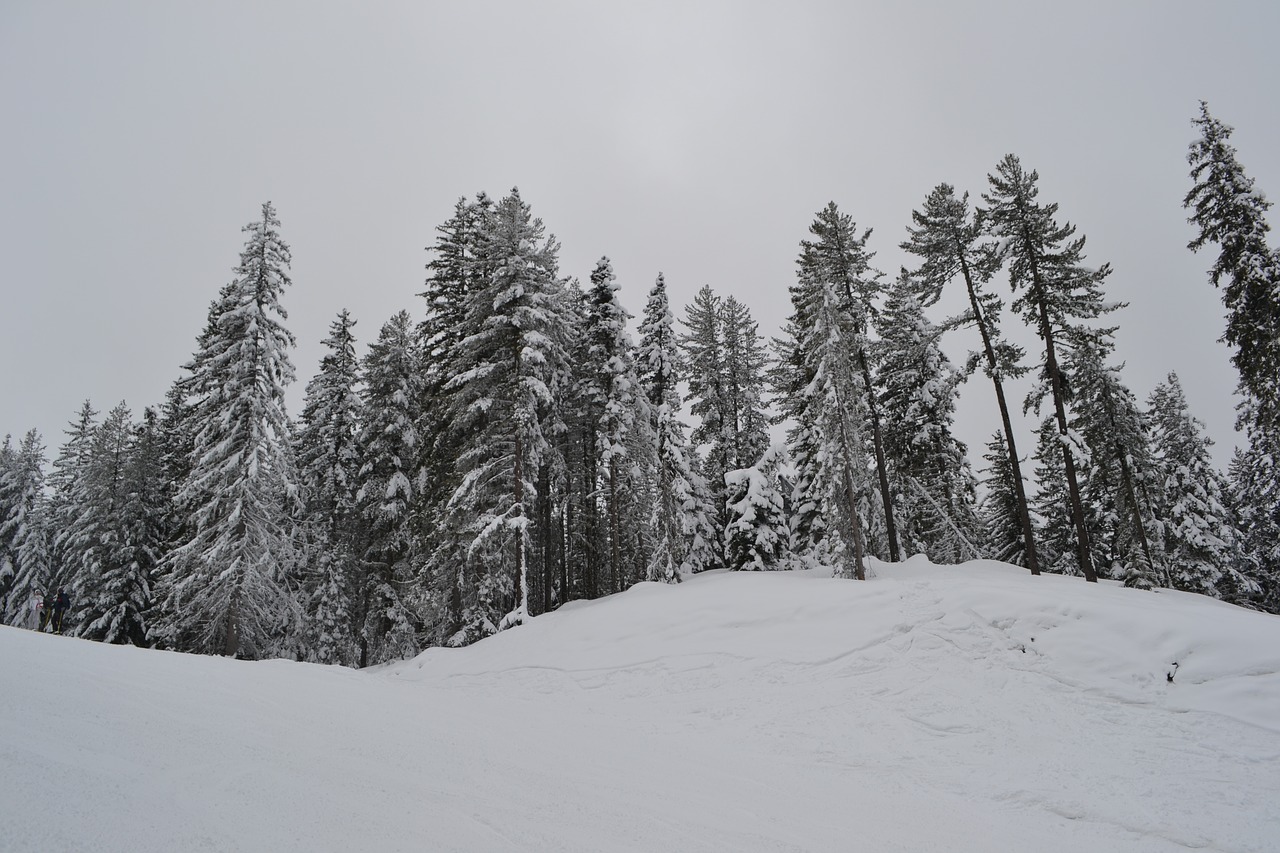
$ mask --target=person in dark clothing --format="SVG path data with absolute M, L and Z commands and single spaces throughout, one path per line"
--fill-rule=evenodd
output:
M 48 592 L 43 597 L 43 604 L 40 616 L 39 629 L 42 633 L 52 620 L 55 597 L 53 592 Z
M 59 588 L 53 606 L 53 616 L 52 620 L 53 630 L 54 634 L 62 634 L 62 629 L 63 617 L 70 604 L 70 600 L 63 588 Z

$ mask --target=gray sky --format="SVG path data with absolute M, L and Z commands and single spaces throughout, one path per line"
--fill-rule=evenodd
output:
M 1190 254 L 1182 197 L 1189 187 L 1185 157 L 1199 98 L 1237 131 L 1233 140 L 1258 187 L 1280 194 L 1279 5 L 1273 2 L 871 3 L 592 3 L 64 2 L 7 0 L 0 9 L 0 257 L 0 433 L 40 428 L 53 456 L 82 399 L 104 412 L 124 398 L 136 411 L 159 401 L 190 355 L 208 305 L 237 263 L 245 225 L 268 198 L 276 204 L 294 259 L 289 326 L 299 340 L 290 409 L 296 414 L 332 317 L 344 306 L 354 312 L 362 348 L 396 309 L 421 317 L 425 251 L 458 197 L 483 189 L 500 198 L 514 185 L 563 244 L 562 270 L 585 280 L 600 254 L 612 257 L 627 306 L 637 315 L 658 270 L 665 273 L 678 313 L 703 283 L 746 302 L 769 335 L 786 313 L 797 248 L 816 212 L 832 199 L 872 234 L 877 266 L 892 274 L 906 259 L 897 248 L 912 212 L 939 181 L 980 195 L 996 162 L 1009 151 L 1040 172 L 1042 196 L 1087 235 L 1090 263 L 1113 262 L 1110 293 L 1132 305 L 1116 316 L 1126 380 L 1142 399 L 1170 368 L 1180 373 L 1195 413 L 1208 423 L 1223 463 L 1233 442 L 1234 372 L 1220 343 L 1223 309 L 1205 274 L 1212 256 Z M 959 432 L 977 446 L 998 426 L 988 382 L 978 375 L 965 391 Z M 956 362 L 976 343 L 956 335 L 945 346 Z

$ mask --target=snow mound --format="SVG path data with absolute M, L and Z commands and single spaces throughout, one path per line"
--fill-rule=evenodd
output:
M 0 630 L 0 814 L 0 850 L 694 850 L 1058 851 L 1275 850 L 1280 827 L 1280 619 L 1185 593 L 1143 592 L 1025 571 L 990 561 L 943 568 L 916 557 L 900 565 L 875 564 L 875 578 L 861 584 L 818 573 L 708 573 L 676 586 L 644 584 L 605 600 L 575 603 L 465 649 L 433 649 L 413 660 L 364 672 L 278 661 L 247 663 L 92 644 L 12 629 Z

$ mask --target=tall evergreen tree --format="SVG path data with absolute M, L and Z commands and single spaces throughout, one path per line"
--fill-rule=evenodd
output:
M 457 349 L 456 374 L 444 385 L 449 397 L 451 428 L 459 431 L 461 452 L 457 459 L 459 485 L 448 502 L 449 523 L 470 536 L 466 557 L 475 581 L 463 590 L 461 630 L 455 642 L 477 637 L 530 617 L 529 580 L 537 497 L 536 484 L 553 446 L 545 429 L 556 390 L 569 371 L 565 345 L 569 323 L 557 278 L 557 242 L 544 236 L 543 222 L 535 218 L 515 189 L 495 209 L 480 257 L 489 272 L 484 283 L 467 298 L 462 337 Z
M 1094 270 L 1084 266 L 1084 237 L 1072 239 L 1076 228 L 1056 223 L 1057 204 L 1039 204 L 1038 173 L 1025 171 L 1018 158 L 1010 153 L 997 166 L 996 173 L 989 175 L 990 191 L 982 197 L 988 206 L 984 213 L 993 233 L 1006 242 L 1011 285 L 1016 297 L 1011 308 L 1036 330 L 1044 346 L 1041 375 L 1052 397 L 1073 522 L 1076 532 L 1076 554 L 1081 573 L 1089 582 L 1097 579 L 1090 553 L 1083 506 L 1072 447 L 1077 441 L 1069 435 L 1066 406 L 1069 393 L 1057 358 L 1058 339 L 1064 329 L 1114 309 L 1103 301 L 1102 284 L 1111 271 L 1107 263 Z
M 0 474 L 0 559 L 0 589 L 5 593 L 3 618 L 6 624 L 15 625 L 26 623 L 33 594 L 50 591 L 55 581 L 52 575 L 50 525 L 44 493 L 44 447 L 39 433 L 32 428 L 24 437 L 18 448 L 10 453 L 8 463 Z
M 879 317 L 877 386 L 884 417 L 884 444 L 891 474 L 898 484 L 897 511 L 900 539 L 915 552 L 924 553 L 935 563 L 956 563 L 980 556 L 976 543 L 981 539 L 976 507 L 976 486 L 963 443 L 954 436 L 953 427 L 958 388 L 965 376 L 953 367 L 938 345 L 941 331 L 926 319 L 911 277 L 903 270 L 890 292 Z
M 747 307 L 732 295 L 722 300 L 719 321 L 723 345 L 724 375 L 721 383 L 726 407 L 723 418 L 724 437 L 722 441 L 731 467 L 740 469 L 755 465 L 769 447 L 768 418 L 762 399 L 768 361 L 767 351 L 758 334 L 758 327 Z
M 1151 442 L 1160 478 L 1154 489 L 1167 572 L 1165 582 L 1176 588 L 1240 600 L 1253 586 L 1235 570 L 1239 559 L 1237 538 L 1227 506 L 1227 485 L 1221 474 L 1213 467 L 1210 452 L 1211 443 L 1201 423 L 1191 415 L 1185 395 L 1177 375 L 1171 372 L 1163 383 L 1157 385 L 1148 399 Z
M 293 562 L 291 514 L 298 495 L 284 392 L 295 376 L 288 352 L 295 340 L 282 321 L 288 317 L 279 300 L 289 284 L 290 251 L 280 236 L 275 210 L 268 201 L 258 219 L 244 227 L 248 237 L 232 282 L 223 288 L 210 313 L 210 323 L 189 366 L 191 374 L 188 422 L 192 438 L 191 468 L 179 494 L 179 501 L 193 510 L 188 538 L 169 554 L 170 574 L 162 635 L 168 643 L 187 650 L 230 655 L 263 656 L 279 650 L 285 631 L 296 622 L 296 606 L 287 574 Z
M 755 466 L 730 472 L 727 476 L 729 491 L 728 507 L 730 520 L 725 533 L 726 550 L 725 560 L 728 567 L 735 570 L 768 571 L 787 567 L 789 536 L 785 476 L 787 469 L 785 454 L 779 447 L 766 449 Z
M 1122 577 L 1128 587 L 1149 588 L 1159 582 L 1160 561 L 1147 530 L 1153 523 L 1151 494 L 1154 472 L 1146 426 L 1134 395 L 1120 380 L 1119 368 L 1106 363 L 1113 349 L 1111 329 L 1078 329 L 1067 330 L 1063 340 L 1068 350 L 1063 367 L 1070 378 L 1072 404 L 1081 437 L 1088 446 L 1093 463 L 1087 499 L 1094 517 L 1092 540 L 1097 553 L 1106 560 L 1112 577 Z
M 1007 469 L 1015 517 L 1022 536 L 1022 546 L 1012 550 L 1001 533 L 1000 553 L 1039 574 L 1033 529 L 1010 412 L 1004 388 L 1004 378 L 1017 379 L 1027 371 L 1021 365 L 1022 349 L 1002 338 L 999 328 L 999 316 L 1004 304 L 997 296 L 983 289 L 1001 266 L 997 245 L 970 211 L 967 193 L 958 198 L 950 184 L 940 184 L 928 196 L 921 210 L 911 212 L 915 228 L 908 227 L 909 238 L 900 247 L 921 259 L 921 265 L 913 274 L 922 289 L 921 298 L 926 306 L 936 303 L 946 285 L 959 276 L 965 284 L 970 310 L 967 318 L 978 330 L 983 343 L 984 370 L 992 381 L 1000 413 L 1007 461 L 1002 467 L 991 461 L 993 476 L 1000 478 Z M 1008 532 L 1002 523 L 998 529 Z
M 400 311 L 386 322 L 364 360 L 363 426 L 358 440 L 363 452 L 354 502 L 363 522 L 363 554 L 365 569 L 357 610 L 361 666 L 410 657 L 419 652 L 417 606 L 421 591 L 414 589 L 411 560 L 414 554 L 413 515 L 417 508 L 418 479 L 418 446 L 419 358 L 408 312 Z
M 721 325 L 723 300 L 713 292 L 710 286 L 704 285 L 685 309 L 684 324 L 688 331 L 680 337 L 685 360 L 688 365 L 686 402 L 690 403 L 690 412 L 698 421 L 691 434 L 691 442 L 695 448 L 703 448 L 700 469 L 707 482 L 712 501 L 716 507 L 717 529 L 721 530 L 726 519 L 724 508 L 725 487 L 724 474 L 736 467 L 731 460 L 731 447 L 726 445 L 725 439 L 731 428 L 726 415 L 730 408 L 724 383 L 725 363 L 723 332 Z
M 1195 252 L 1212 243 L 1220 248 L 1210 272 L 1211 283 L 1223 289 L 1223 300 L 1229 312 L 1223 340 L 1235 349 L 1232 360 L 1240 374 L 1240 390 L 1245 399 L 1241 411 L 1241 422 L 1275 451 L 1280 445 L 1280 259 L 1266 241 L 1270 228 L 1265 215 L 1271 204 L 1236 159 L 1237 151 L 1229 142 L 1233 129 L 1212 116 L 1202 100 L 1200 117 L 1193 121 L 1202 135 L 1191 143 L 1188 158 L 1194 185 L 1184 198 L 1184 206 L 1194 211 L 1189 220 L 1200 232 L 1188 245 Z
M 802 242 L 802 252 L 799 262 L 802 277 L 832 288 L 836 308 L 851 325 L 853 337 L 845 337 L 842 342 L 849 347 L 844 357 L 852 361 L 854 369 L 862 384 L 862 409 L 870 428 L 876 480 L 882 513 L 885 553 L 889 560 L 897 562 L 901 557 L 883 439 L 883 420 L 874 390 L 870 329 L 876 315 L 876 302 L 883 291 L 882 273 L 869 265 L 873 256 L 865 247 L 872 232 L 868 228 L 859 236 L 851 217 L 840 213 L 833 201 L 818 214 L 810 228 L 815 240 Z
M 705 482 L 693 471 L 683 426 L 679 419 L 681 405 L 677 386 L 682 374 L 682 362 L 663 275 L 659 274 L 649 294 L 640 328 L 641 340 L 637 354 L 637 371 L 641 388 L 648 400 L 654 438 L 656 477 L 656 492 L 651 522 L 655 535 L 655 549 L 647 567 L 646 580 L 679 583 L 682 573 L 695 572 L 714 567 L 719 561 L 713 550 L 717 538 L 710 521 L 716 515 L 705 497 Z
M 313 554 L 308 561 L 312 575 L 307 609 L 311 616 L 311 657 L 319 663 L 356 663 L 355 625 L 356 599 L 362 582 L 356 561 L 357 494 L 362 455 L 358 440 L 363 406 L 359 396 L 360 373 L 353 330 L 355 322 L 344 309 L 331 325 L 319 371 L 307 386 L 301 426 L 296 441 L 298 462 L 312 528 Z
M 793 497 L 798 518 L 791 524 L 819 535 L 816 557 L 834 564 L 842 576 L 864 579 L 869 488 L 872 477 L 864 437 L 872 400 L 866 374 L 861 369 L 866 363 L 870 293 L 878 286 L 870 273 L 863 245 L 869 233 L 858 237 L 853 222 L 832 204 L 819 213 L 810 230 L 816 241 L 802 241 L 796 283 L 790 288 L 793 311 L 787 326 L 788 339 L 782 344 L 779 392 L 800 397 L 788 406 L 798 422 L 789 434 L 799 468 L 795 480 L 801 488 Z
M 1026 565 L 1026 538 L 1021 516 L 1023 507 L 1016 489 L 1005 436 L 998 432 L 988 441 L 983 459 L 987 462 L 986 475 L 983 481 L 986 491 L 981 503 L 979 512 L 984 528 L 985 549 L 993 559 L 1017 565 Z
M 1280 591 L 1280 469 L 1274 463 L 1280 456 L 1280 252 L 1268 245 L 1266 213 L 1271 205 L 1237 160 L 1237 151 L 1229 142 L 1233 129 L 1212 116 L 1202 101 L 1200 117 L 1193 121 L 1201 134 L 1190 146 L 1188 157 L 1194 184 L 1183 204 L 1193 211 L 1190 220 L 1200 231 L 1188 245 L 1194 252 L 1214 243 L 1220 250 L 1210 271 L 1211 282 L 1222 289 L 1223 301 L 1229 313 L 1222 340 L 1235 349 L 1231 359 L 1239 374 L 1239 425 L 1247 429 L 1251 443 L 1244 457 L 1249 463 L 1238 467 L 1237 498 L 1251 502 L 1240 508 L 1242 543 L 1253 571 L 1266 588 L 1263 598 L 1274 603 L 1267 607 L 1279 613 Z

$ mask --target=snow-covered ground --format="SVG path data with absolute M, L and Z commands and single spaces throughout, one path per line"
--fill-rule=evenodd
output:
M 995 562 L 936 568 L 917 558 L 861 584 L 810 573 L 705 574 L 676 587 L 646 584 L 603 601 L 574 604 L 464 650 L 431 650 L 414 660 L 364 673 L 281 661 L 251 663 L 113 647 L 7 628 L 0 631 L 0 844 L 5 851 L 390 851 L 1019 851 L 1280 851 L 1280 619 L 1178 592 L 1147 593 L 1024 572 Z

